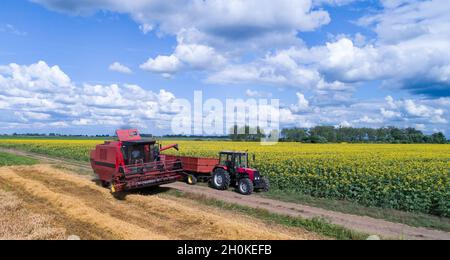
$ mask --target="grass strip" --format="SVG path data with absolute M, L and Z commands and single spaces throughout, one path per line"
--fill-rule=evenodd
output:
M 212 206 L 231 211 L 240 213 L 260 219 L 270 224 L 278 224 L 290 227 L 300 228 L 328 237 L 340 240 L 365 240 L 369 235 L 329 223 L 327 220 L 319 218 L 307 219 L 273 213 L 263 209 L 249 207 L 205 197 L 205 196 L 174 190 L 170 190 L 166 194 L 177 197 L 191 199 L 208 206 Z
M 38 163 L 40 161 L 26 157 L 14 155 L 12 154 L 1 152 L 0 153 L 0 166 L 5 166 L 24 165 L 33 165 Z

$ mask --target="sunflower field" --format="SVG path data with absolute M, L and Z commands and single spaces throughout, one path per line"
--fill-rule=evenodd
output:
M 173 151 L 169 152 L 183 155 L 209 157 L 217 157 L 219 150 L 243 150 L 256 155 L 256 160 L 251 167 L 255 167 L 270 179 L 272 189 L 301 193 L 317 197 L 354 201 L 366 206 L 389 208 L 407 211 L 420 212 L 441 216 L 450 217 L 450 145 L 426 145 L 416 144 L 410 145 L 376 144 L 317 144 L 283 143 L 273 146 L 262 146 L 258 143 L 215 141 L 166 141 L 161 144 L 179 143 L 180 147 L 180 152 Z M 102 141 L 96 140 L 44 140 L 22 139 L 3 139 L 0 146 L 19 149 L 88 162 L 90 150 Z

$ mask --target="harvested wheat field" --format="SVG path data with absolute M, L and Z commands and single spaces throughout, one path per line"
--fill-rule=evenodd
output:
M 163 194 L 150 194 L 146 195 L 130 194 L 121 200 L 114 198 L 109 191 L 98 186 L 89 179 L 74 174 L 65 170 L 56 169 L 48 165 L 37 165 L 22 167 L 6 167 L 0 168 L 0 222 L 0 239 L 64 239 L 71 235 L 75 235 L 83 239 L 175 239 L 179 240 L 200 239 L 256 239 L 260 240 L 273 239 L 324 239 L 324 237 L 296 228 L 289 228 L 265 223 L 259 220 L 209 206 L 199 205 L 193 201 L 186 199 L 168 197 Z
M 19 199 L 14 193 L 0 190 L 0 240 L 15 240 L 19 239 L 36 240 L 41 240 L 46 239 L 50 240 L 55 239 L 66 239 L 66 230 L 62 228 L 56 228 L 52 226 L 53 217 L 43 214 L 36 214 L 29 210 L 23 200 Z

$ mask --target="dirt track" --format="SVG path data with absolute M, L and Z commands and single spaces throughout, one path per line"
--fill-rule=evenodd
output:
M 56 219 L 53 224 L 58 228 L 67 230 L 67 235 L 74 234 L 79 236 L 83 239 L 179 239 L 183 240 L 196 239 L 256 239 L 260 240 L 273 239 L 323 239 L 323 237 L 298 229 L 269 225 L 255 219 L 229 212 L 224 212 L 214 208 L 205 206 L 200 206 L 187 199 L 172 199 L 155 194 L 151 196 L 131 194 L 122 200 L 118 200 L 111 195 L 109 191 L 98 186 L 93 182 L 86 178 L 78 176 L 72 172 L 56 169 L 48 165 L 39 165 L 30 167 L 8 167 L 0 168 L 0 187 L 11 191 L 16 196 L 23 200 L 33 199 L 26 204 L 27 210 L 36 214 L 46 214 Z
M 370 234 L 376 234 L 388 238 L 439 240 L 450 240 L 450 233 L 422 228 L 411 227 L 406 225 L 373 218 L 353 215 L 336 212 L 313 207 L 305 206 L 300 204 L 283 202 L 275 200 L 263 198 L 257 195 L 247 196 L 242 196 L 232 192 L 226 192 L 218 191 L 202 186 L 191 186 L 181 183 L 176 183 L 165 186 L 187 192 L 202 195 L 208 197 L 251 207 L 266 209 L 272 212 L 294 216 L 300 216 L 305 218 L 320 217 L 324 218 L 335 224 L 341 225 L 350 229 L 356 230 Z M 78 162 L 68 162 L 62 160 L 20 151 L 13 151 L 17 154 L 33 157 L 42 161 L 60 165 L 64 165 L 77 171 L 87 174 L 92 172 L 89 165 Z

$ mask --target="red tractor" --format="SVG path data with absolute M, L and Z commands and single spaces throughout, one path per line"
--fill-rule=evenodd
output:
M 176 144 L 164 147 L 160 147 L 155 140 L 143 140 L 140 136 L 138 130 L 117 130 L 118 141 L 107 141 L 103 144 L 99 145 L 91 152 L 90 159 L 92 167 L 102 185 L 106 187 L 110 187 L 113 193 L 160 185 L 175 182 L 183 179 L 183 169 L 179 160 L 171 159 L 167 159 L 159 153 L 172 148 L 179 150 Z
M 255 169 L 249 168 L 249 157 L 247 152 L 224 151 L 219 153 L 219 159 L 215 158 L 191 157 L 186 156 L 162 155 L 166 160 L 172 160 L 180 162 L 183 168 L 185 176 L 185 180 L 188 184 L 195 185 L 197 180 L 208 181 L 213 188 L 220 190 L 225 190 L 232 186 L 236 187 L 238 192 L 244 195 L 251 195 L 255 190 L 266 192 L 269 190 L 269 180 L 261 175 L 259 171 Z M 253 156 L 253 162 L 255 159 Z
M 238 192 L 244 195 L 248 195 L 252 194 L 254 190 L 267 192 L 269 189 L 269 180 L 261 175 L 259 171 L 255 169 L 249 168 L 249 157 L 247 152 L 222 151 L 219 155 L 219 164 L 216 165 L 211 175 L 210 183 L 213 188 L 220 190 L 225 190 L 234 185 L 237 188 Z

